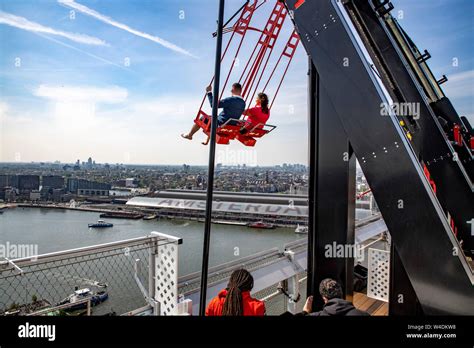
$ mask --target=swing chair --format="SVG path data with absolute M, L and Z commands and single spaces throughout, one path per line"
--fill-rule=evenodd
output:
M 273 51 L 288 13 L 283 3 L 277 1 L 263 29 L 259 29 L 251 25 L 254 13 L 268 1 L 251 0 L 247 2 L 227 23 L 227 24 L 240 13 L 239 17 L 232 26 L 224 29 L 223 33 L 232 34 L 221 57 L 221 65 L 226 55 L 230 53 L 230 48 L 233 42 L 237 41 L 237 47 L 225 81 L 220 92 L 219 101 L 221 100 L 237 61 L 248 31 L 260 32 L 260 36 L 249 58 L 246 63 L 238 82 L 242 85 L 242 97 L 247 104 L 253 101 L 260 85 L 264 86 L 262 92 L 264 92 L 277 75 L 281 74 L 278 84 L 269 109 L 271 109 L 279 92 L 300 40 L 299 34 L 293 31 L 278 58 L 270 74 L 264 78 L 265 73 L 271 59 Z M 217 144 L 228 145 L 231 140 L 237 140 L 246 146 L 253 147 L 259 139 L 273 131 L 277 126 L 265 124 L 250 125 L 246 116 L 238 120 L 231 119 L 217 128 L 216 140 Z M 210 135 L 212 116 L 204 111 L 204 104 L 207 97 L 207 92 L 204 97 L 194 122 L 201 128 L 206 135 Z M 215 81 L 213 76 L 209 86 Z M 246 133 L 240 131 L 246 129 Z

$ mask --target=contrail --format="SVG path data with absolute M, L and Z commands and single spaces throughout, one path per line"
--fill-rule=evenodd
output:
M 41 25 L 41 24 L 30 21 L 25 18 L 1 11 L 0 12 L 0 24 L 4 24 L 32 32 L 37 33 L 51 34 L 69 39 L 69 40 L 84 44 L 102 46 L 109 46 L 106 42 L 100 39 L 86 35 L 62 31 Z
M 39 33 L 35 33 L 38 35 L 46 39 L 54 42 L 65 47 L 69 48 L 84 54 L 107 64 L 109 64 L 128 71 L 131 69 L 125 68 L 125 67 L 113 62 L 80 49 L 71 45 L 65 43 L 59 40 L 43 35 Z
M 198 58 L 186 50 L 176 45 L 161 38 L 132 28 L 122 23 L 120 23 L 92 9 L 78 3 L 73 0 L 58 0 L 59 3 L 65 5 L 78 11 L 84 14 L 88 15 L 97 19 L 103 22 L 113 26 L 126 31 L 140 37 L 150 40 L 163 46 L 176 52 L 195 58 Z

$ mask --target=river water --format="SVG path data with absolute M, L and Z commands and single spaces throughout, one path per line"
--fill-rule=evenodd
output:
M 154 231 L 165 233 L 182 238 L 184 243 L 179 247 L 179 276 L 184 275 L 201 270 L 204 223 L 181 220 L 131 220 L 107 219 L 115 225 L 105 229 L 89 229 L 87 224 L 95 222 L 99 219 L 99 213 L 67 210 L 16 207 L 18 208 L 5 210 L 0 216 L 0 245 L 34 245 L 37 254 L 41 254 L 145 236 Z M 0 281 L 0 312 L 8 308 L 13 304 L 26 304 L 31 302 L 34 295 L 41 299 L 46 299 L 54 305 L 73 291 L 76 286 L 80 288 L 90 287 L 87 279 L 106 282 L 109 300 L 93 309 L 95 315 L 105 314 L 113 311 L 120 314 L 144 306 L 144 300 L 133 278 L 133 263 L 138 255 L 122 255 L 120 259 L 98 260 L 55 269 L 54 267 L 45 271 L 6 278 Z M 210 267 L 276 247 L 282 250 L 286 243 L 306 236 L 294 234 L 294 229 L 280 228 L 272 230 L 260 230 L 239 226 L 213 224 L 212 228 L 210 258 Z
M 110 219 L 106 221 L 114 223 L 114 228 L 98 229 L 88 229 L 88 223 L 96 222 L 99 218 L 99 213 L 67 210 L 43 209 L 35 208 L 17 208 L 5 210 L 0 216 L 0 244 L 6 243 L 35 245 L 39 254 L 111 242 L 148 235 L 152 230 L 183 238 L 183 243 L 180 247 L 179 254 L 179 274 L 184 275 L 201 270 L 203 234 L 204 224 L 199 222 L 180 220 L 128 220 Z M 279 228 L 272 230 L 261 230 L 240 226 L 213 224 L 212 228 L 210 258 L 210 266 L 216 265 L 276 247 L 280 249 L 287 243 L 296 239 L 306 237 L 294 233 L 294 229 L 288 228 Z
M 0 246 L 9 244 L 22 245 L 34 245 L 37 253 L 41 254 L 145 236 L 154 231 L 165 233 L 182 238 L 184 243 L 179 247 L 179 275 L 181 276 L 201 270 L 204 223 L 182 220 L 130 220 L 108 219 L 115 225 L 111 228 L 101 229 L 89 229 L 87 224 L 95 222 L 99 219 L 99 213 L 79 211 L 36 208 L 22 208 L 6 209 L 0 216 Z M 121 314 L 145 305 L 144 299 L 137 286 L 133 277 L 133 266 L 136 255 L 122 255 L 118 261 L 110 261 L 98 260 L 55 269 L 54 267 L 40 273 L 34 273 L 6 278 L 0 282 L 0 311 L 9 308 L 13 303 L 22 304 L 31 303 L 33 295 L 41 299 L 45 299 L 54 304 L 70 294 L 76 286 L 81 288 L 90 286 L 88 279 L 107 283 L 108 301 L 93 309 L 94 316 L 112 312 Z M 307 236 L 295 234 L 293 228 L 279 228 L 272 230 L 261 230 L 238 226 L 214 224 L 212 228 L 210 255 L 210 267 L 234 260 L 276 247 L 282 251 L 284 244 Z M 358 211 L 356 215 L 360 218 L 367 212 Z

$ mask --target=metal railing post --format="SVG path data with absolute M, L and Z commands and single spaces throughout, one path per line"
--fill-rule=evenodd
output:
M 210 236 L 212 213 L 213 194 L 215 163 L 216 135 L 217 131 L 217 118 L 219 101 L 220 75 L 222 48 L 223 25 L 224 15 L 225 0 L 219 0 L 219 11 L 217 27 L 217 40 L 216 47 L 215 70 L 215 77 L 213 95 L 212 120 L 211 123 L 210 146 L 208 170 L 208 177 L 206 207 L 206 211 L 203 250 L 200 302 L 199 313 L 202 317 L 205 315 L 207 287 L 210 241 Z
M 297 314 L 297 310 L 296 303 L 300 300 L 299 283 L 299 276 L 298 271 L 293 276 L 287 279 L 287 291 L 289 295 L 286 302 L 287 304 L 285 310 L 293 314 Z M 286 250 L 285 254 L 293 265 L 296 271 L 300 268 L 296 265 L 295 257 L 295 253 L 290 250 Z
M 156 255 L 158 251 L 156 239 L 156 236 L 153 242 L 152 246 L 149 250 L 148 275 L 148 293 L 149 299 L 155 299 L 155 290 L 156 292 L 155 283 L 156 260 Z M 161 313 L 157 312 L 157 308 L 156 305 L 153 309 L 154 315 L 158 315 Z

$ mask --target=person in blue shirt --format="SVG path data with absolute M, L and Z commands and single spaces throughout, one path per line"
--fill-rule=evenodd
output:
M 218 107 L 224 110 L 218 115 L 218 126 L 223 126 L 227 121 L 227 124 L 235 124 L 234 120 L 239 120 L 245 109 L 246 105 L 244 100 L 241 95 L 242 91 L 242 86 L 238 83 L 233 83 L 231 91 L 232 96 L 224 99 L 220 100 Z M 192 140 L 193 136 L 200 128 L 198 125 L 194 124 L 189 133 L 180 135 L 185 139 Z M 212 86 L 208 86 L 206 90 L 209 101 L 212 108 L 213 101 Z M 202 144 L 207 145 L 209 141 L 209 136 L 208 139 Z

